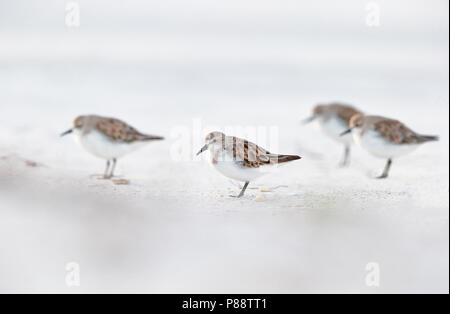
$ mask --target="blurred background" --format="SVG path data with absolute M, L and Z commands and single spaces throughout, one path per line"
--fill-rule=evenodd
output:
M 90 0 L 70 1 L 0 0 L 0 276 L 0 292 L 400 292 L 448 292 L 448 262 L 449 2 L 445 0 L 312 1 L 270 0 L 150 0 L 146 1 Z M 230 203 L 225 196 L 230 185 L 201 163 L 170 163 L 173 129 L 180 126 L 192 127 L 194 118 L 209 126 L 276 126 L 279 131 L 279 149 L 306 157 L 304 163 L 262 185 L 291 184 L 261 204 L 241 202 Z M 365 178 L 364 172 L 381 169 L 384 164 L 356 150 L 354 167 L 347 172 L 335 170 L 341 151 L 313 129 L 300 126 L 300 120 L 308 116 L 314 104 L 339 100 L 360 107 L 363 111 L 399 119 L 421 133 L 440 134 L 442 142 L 425 147 L 398 166 L 397 178 L 383 185 Z M 166 136 L 169 140 L 148 147 L 119 163 L 119 171 L 131 178 L 131 186 L 121 187 L 89 179 L 89 175 L 103 171 L 103 162 L 86 154 L 69 139 L 60 140 L 57 135 L 68 128 L 78 114 L 92 113 L 122 118 L 144 132 Z M 386 278 L 380 289 L 374 290 L 364 285 L 365 264 L 379 261 L 384 267 Z M 82 269 L 81 287 L 67 287 L 65 264 L 77 261 Z

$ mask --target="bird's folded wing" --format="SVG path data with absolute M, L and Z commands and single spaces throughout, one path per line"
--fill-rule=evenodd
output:
M 232 154 L 233 158 L 237 161 L 242 163 L 244 167 L 254 168 L 258 168 L 262 165 L 266 163 L 266 157 L 261 157 L 263 158 L 261 161 L 260 156 L 271 155 L 268 151 L 262 148 L 255 144 L 240 138 L 232 137 L 227 137 L 225 140 L 225 150 Z
M 348 124 L 351 118 L 355 115 L 360 113 L 359 111 L 354 108 L 350 106 L 341 106 L 337 112 L 338 117 L 344 122 L 347 124 Z
M 413 144 L 419 142 L 419 135 L 407 127 L 399 121 L 393 120 L 389 120 L 385 120 L 379 121 L 374 124 L 374 129 L 384 138 L 393 143 L 398 144 Z
M 145 136 L 129 125 L 124 122 L 117 119 L 109 118 L 101 119 L 96 125 L 97 130 L 99 131 L 112 140 L 117 141 L 128 142 L 126 143 L 137 141 L 144 140 Z
M 287 162 L 301 159 L 301 157 L 300 156 L 292 155 L 287 155 L 271 154 L 267 154 L 265 155 L 261 155 L 258 157 L 260 161 L 266 164 L 278 164 Z

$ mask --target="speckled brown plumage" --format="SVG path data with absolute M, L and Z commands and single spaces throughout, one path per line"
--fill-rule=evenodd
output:
M 336 112 L 339 118 L 346 122 L 348 124 L 352 116 L 361 112 L 352 107 L 348 106 L 340 106 L 340 109 L 336 110 Z M 331 105 L 334 106 L 338 106 L 336 105 Z
M 428 141 L 437 139 L 436 137 L 419 135 L 407 127 L 402 123 L 400 121 L 388 119 L 381 119 L 373 123 L 373 129 L 379 133 L 382 137 L 393 143 L 398 144 L 420 144 Z
M 154 136 L 148 135 L 141 133 L 131 126 L 124 122 L 120 120 L 113 118 L 101 117 L 99 116 L 91 115 L 89 116 L 82 116 L 77 118 L 74 123 L 76 129 L 77 128 L 82 129 L 85 134 L 90 132 L 95 129 L 100 132 L 111 140 L 119 142 L 128 143 L 139 141 L 162 140 L 163 138 L 158 136 Z
M 227 136 L 225 140 L 224 150 L 232 154 L 233 158 L 239 162 L 242 162 L 243 167 L 252 168 L 258 168 L 266 165 L 277 164 L 300 159 L 300 156 L 284 155 L 272 154 L 268 151 L 254 143 L 248 141 L 240 138 Z
M 232 154 L 234 158 L 238 161 L 243 163 L 243 166 L 250 168 L 259 168 L 262 164 L 258 156 L 271 153 L 251 142 L 235 137 L 227 137 L 225 141 L 225 150 Z
M 329 119 L 335 116 L 342 120 L 346 124 L 348 124 L 352 116 L 353 116 L 362 112 L 351 106 L 337 103 L 333 103 L 328 105 L 319 105 L 314 108 L 313 113 L 315 115 L 319 115 L 325 118 L 325 119 Z
M 140 141 L 144 140 L 147 136 L 142 134 L 132 127 L 121 121 L 117 119 L 109 118 L 101 119 L 96 123 L 96 129 L 101 132 L 113 141 L 130 142 Z

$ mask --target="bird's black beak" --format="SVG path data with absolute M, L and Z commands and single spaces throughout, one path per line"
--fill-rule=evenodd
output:
M 348 134 L 352 132 L 352 128 L 349 129 L 341 133 L 340 136 L 343 136 Z
M 72 133 L 73 131 L 73 129 L 70 129 L 60 135 L 62 137 Z
M 198 156 L 207 150 L 208 150 L 208 145 L 204 145 L 206 146 L 203 146 L 201 150 L 197 153 L 197 157 Z
M 316 118 L 315 116 L 312 116 L 306 119 L 302 120 L 302 124 L 305 125 L 310 123 L 314 121 Z

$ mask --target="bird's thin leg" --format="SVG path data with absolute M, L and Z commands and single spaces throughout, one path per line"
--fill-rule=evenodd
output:
M 377 178 L 379 179 L 383 179 L 388 178 L 389 172 L 392 165 L 392 159 L 388 159 L 388 160 L 382 175 Z
M 250 182 L 246 182 L 241 192 L 236 198 L 242 198 L 244 195 L 248 187 Z M 233 195 L 232 197 L 234 197 Z
M 116 168 L 117 160 L 115 157 L 113 160 L 113 163 L 112 168 L 110 173 L 109 178 L 113 178 L 115 169 Z
M 340 164 L 341 167 L 345 167 L 349 165 L 350 161 L 350 154 L 351 150 L 349 145 L 346 145 L 344 150 L 344 154 L 342 162 Z
M 108 173 L 110 166 L 110 160 L 107 160 L 106 167 L 103 178 L 106 179 L 108 178 Z

